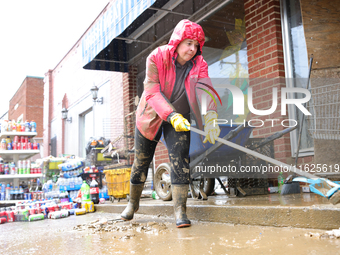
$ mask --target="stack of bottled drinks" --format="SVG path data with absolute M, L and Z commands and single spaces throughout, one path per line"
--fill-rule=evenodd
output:
M 0 184 L 0 200 L 23 200 L 25 199 L 25 195 L 24 190 L 22 187 L 23 186 L 16 186 L 14 187 L 9 184 L 7 184 L 7 186 L 4 184 Z
M 19 160 L 17 164 L 17 166 L 14 162 L 8 163 L 3 163 L 3 161 L 0 157 L 0 175 L 6 175 L 25 174 L 38 174 L 42 173 L 42 169 L 39 165 L 39 167 L 37 167 L 34 165 L 32 165 L 30 160 Z
M 37 126 L 35 121 L 34 120 L 30 121 L 26 120 L 26 121 L 21 123 L 20 121 L 16 122 L 15 120 L 2 120 L 0 123 L 0 132 L 4 133 L 5 132 L 36 132 L 36 128 Z
M 31 139 L 27 136 L 16 136 L 18 135 L 14 136 L 13 140 L 9 137 L 11 136 L 7 136 L 7 138 L 3 138 L 0 143 L 0 150 L 39 150 L 40 148 L 40 144 L 34 141 L 31 142 Z

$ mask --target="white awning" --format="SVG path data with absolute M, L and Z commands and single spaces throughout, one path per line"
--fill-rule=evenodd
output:
M 81 43 L 82 47 L 82 62 L 84 66 L 91 62 L 105 47 L 107 47 L 112 40 L 119 35 L 140 15 L 153 4 L 157 1 L 155 0 L 118 0 L 110 2 L 106 10 L 94 23 L 84 36 Z

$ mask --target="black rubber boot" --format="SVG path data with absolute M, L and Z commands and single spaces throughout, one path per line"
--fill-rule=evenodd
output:
M 124 211 L 122 212 L 121 217 L 122 220 L 128 221 L 133 219 L 134 213 L 138 211 L 139 207 L 139 203 L 141 195 L 142 192 L 144 187 L 144 183 L 140 184 L 134 184 L 130 183 L 130 199 L 128 204 Z
M 172 191 L 172 195 L 174 206 L 174 213 L 176 221 L 176 225 L 178 228 L 187 227 L 191 226 L 191 223 L 186 214 L 186 206 L 188 191 L 189 185 L 187 184 L 183 184 L 181 185 L 171 185 Z

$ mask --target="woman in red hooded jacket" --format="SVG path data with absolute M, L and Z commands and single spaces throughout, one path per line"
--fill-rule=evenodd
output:
M 186 214 L 186 205 L 189 182 L 190 119 L 194 118 L 197 126 L 202 129 L 203 125 L 198 103 L 198 99 L 201 90 L 197 90 L 197 87 L 212 86 L 208 75 L 208 66 L 201 54 L 205 38 L 202 26 L 188 20 L 182 20 L 176 26 L 171 36 L 169 44 L 157 48 L 148 56 L 146 64 L 146 75 L 144 83 L 144 90 L 136 112 L 135 157 L 132 169 L 130 183 L 130 200 L 126 208 L 121 215 L 122 220 L 131 220 L 139 207 L 139 201 L 146 179 L 150 163 L 153 157 L 156 146 L 163 132 L 168 151 L 171 167 L 170 175 L 171 179 L 172 196 L 174 203 L 174 210 L 177 227 L 187 227 L 191 224 Z M 208 133 L 204 141 L 214 143 L 220 132 L 219 126 L 214 124 L 217 117 L 216 106 L 211 99 L 207 106 L 207 113 L 204 117 L 205 121 L 204 130 Z

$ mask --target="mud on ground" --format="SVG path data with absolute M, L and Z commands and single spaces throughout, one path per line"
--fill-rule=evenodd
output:
M 164 217 L 150 216 L 137 214 L 134 220 L 127 222 L 120 222 L 110 220 L 119 218 L 119 214 L 103 213 L 98 212 L 79 216 L 72 216 L 63 219 L 47 220 L 32 222 L 21 222 L 7 223 L 0 225 L 0 248 L 1 254 L 67 254 L 95 255 L 104 254 L 183 254 L 191 255 L 204 254 L 274 254 L 340 254 L 340 239 L 334 238 L 324 238 L 325 230 L 286 228 L 240 225 L 192 221 L 192 227 L 180 229 L 176 228 L 172 217 Z

